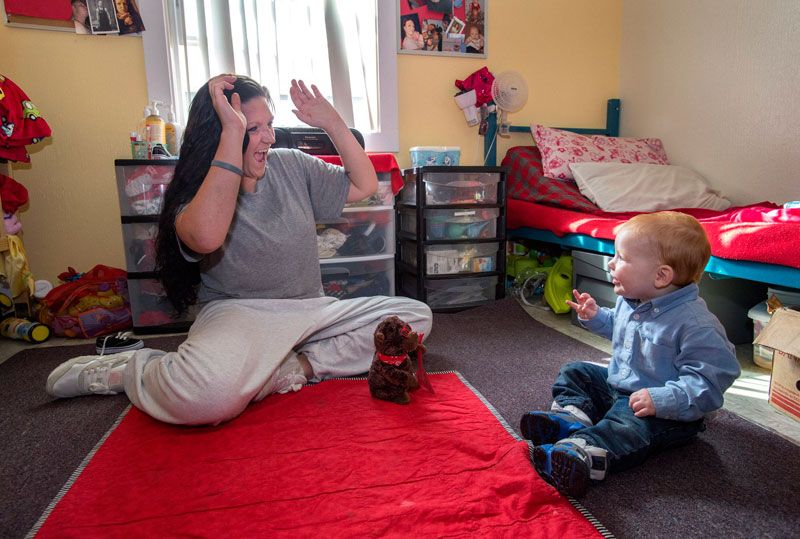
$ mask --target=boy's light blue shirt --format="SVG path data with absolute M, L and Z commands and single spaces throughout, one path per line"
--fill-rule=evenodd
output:
M 618 296 L 615 309 L 601 308 L 592 320 L 579 320 L 586 329 L 612 340 L 612 355 L 608 371 L 608 383 L 625 394 L 646 388 L 650 394 L 656 408 L 656 417 L 682 421 L 693 421 L 722 406 L 724 392 L 740 374 L 740 367 L 735 355 L 734 347 L 727 338 L 723 327 L 699 296 L 699 287 L 693 283 L 666 295 L 643 303 Z

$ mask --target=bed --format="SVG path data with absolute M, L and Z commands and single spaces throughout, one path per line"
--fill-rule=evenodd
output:
M 637 212 L 608 212 L 601 209 L 581 193 L 575 182 L 556 180 L 545 177 L 542 168 L 542 156 L 531 140 L 531 145 L 511 147 L 500 163 L 508 169 L 507 194 L 507 238 L 532 240 L 574 249 L 610 255 L 614 252 L 613 241 L 617 227 Z M 712 247 L 712 254 L 705 271 L 715 278 L 740 278 L 760 283 L 800 289 L 800 209 L 785 209 L 768 201 L 756 204 L 719 210 L 695 208 L 688 209 L 674 208 L 698 218 L 708 234 Z M 554 128 L 586 135 L 619 136 L 620 99 L 609 99 L 607 105 L 606 128 Z M 496 119 L 491 115 L 484 145 L 485 165 L 494 166 L 497 160 L 495 147 Z M 511 126 L 509 131 L 531 134 L 530 126 Z

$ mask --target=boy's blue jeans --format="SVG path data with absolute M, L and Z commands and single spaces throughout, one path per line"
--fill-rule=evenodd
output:
M 574 405 L 586 413 L 593 422 L 593 426 L 578 430 L 572 436 L 585 439 L 590 445 L 605 449 L 609 452 L 609 472 L 618 472 L 640 464 L 648 457 L 658 452 L 685 444 L 705 428 L 703 418 L 690 422 L 684 422 L 653 417 L 637 418 L 629 405 L 629 394 L 619 392 L 607 383 L 608 368 L 589 363 L 574 362 L 563 365 L 552 390 L 554 400 L 561 406 Z

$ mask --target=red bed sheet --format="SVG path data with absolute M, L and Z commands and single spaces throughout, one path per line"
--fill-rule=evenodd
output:
M 713 256 L 726 259 L 750 261 L 800 268 L 800 209 L 784 209 L 768 201 L 741 207 L 733 207 L 721 212 L 702 209 L 682 209 L 676 210 L 692 215 L 700 221 L 709 236 Z M 620 225 L 637 213 L 587 213 L 510 198 L 507 202 L 507 229 L 511 230 L 524 227 L 550 231 L 556 235 L 581 234 L 596 238 L 613 240 Z

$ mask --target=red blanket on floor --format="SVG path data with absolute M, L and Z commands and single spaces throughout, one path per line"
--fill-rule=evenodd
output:
M 783 209 L 768 202 L 742 207 L 734 207 L 721 212 L 702 209 L 682 209 L 678 211 L 692 215 L 698 219 L 706 231 L 711 244 L 712 254 L 720 258 L 768 263 L 800 268 L 800 250 L 797 245 L 800 234 L 800 209 Z M 507 228 L 511 230 L 523 227 L 547 230 L 559 236 L 570 234 L 582 234 L 597 238 L 613 240 L 620 225 L 637 213 L 614 213 L 592 214 L 508 198 L 507 215 Z
M 41 527 L 38 537 L 152 537 L 168 535 L 215 537 L 599 537 L 599 532 L 563 497 L 539 478 L 529 462 L 527 444 L 514 438 L 483 403 L 455 374 L 430 375 L 437 392 L 416 391 L 406 407 L 370 398 L 366 380 L 331 380 L 288 395 L 274 395 L 250 407 L 239 418 L 216 428 L 181 428 L 160 423 L 133 408 L 113 431 Z

